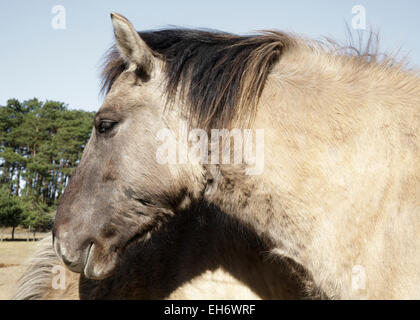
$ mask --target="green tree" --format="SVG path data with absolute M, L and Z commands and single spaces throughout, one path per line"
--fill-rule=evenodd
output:
M 24 205 L 17 197 L 11 196 L 9 192 L 10 191 L 3 187 L 0 190 L 0 227 L 12 227 L 12 231 L 11 236 L 14 241 L 14 236 L 15 228 L 21 224 L 22 220 L 22 215 L 24 211 Z
M 9 99 L 6 106 L 0 106 L 0 186 L 3 190 L 3 196 L 0 201 L 7 201 L 4 206 L 10 209 L 9 202 L 17 198 L 26 209 L 24 216 L 25 224 L 33 228 L 38 228 L 42 225 L 48 225 L 48 220 L 65 188 L 80 159 L 91 132 L 93 123 L 93 113 L 77 110 L 69 110 L 64 103 L 55 101 L 47 101 L 43 102 L 36 99 L 32 99 L 21 102 L 15 99 Z M 23 213 L 17 210 L 15 215 L 19 216 Z M 10 197 L 6 197 L 7 190 Z M 7 215 L 0 212 L 2 216 Z
M 22 226 L 28 229 L 33 233 L 33 237 L 35 240 L 36 232 L 42 232 L 50 230 L 52 227 L 54 219 L 54 214 L 49 207 L 45 204 L 40 204 L 30 199 L 25 199 L 25 209 L 23 213 L 21 222 Z

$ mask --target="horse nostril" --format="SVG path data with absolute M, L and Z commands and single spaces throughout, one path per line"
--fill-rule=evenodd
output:
M 75 263 L 67 259 L 65 255 L 61 255 L 63 256 L 61 257 L 65 265 L 69 267 L 70 269 L 74 264 L 75 266 Z
M 83 249 L 73 250 L 67 250 L 66 245 L 60 244 L 59 239 L 55 238 L 54 241 L 54 248 L 58 257 L 60 258 L 67 267 L 69 269 L 74 272 L 78 273 L 82 273 L 85 267 L 91 244 Z
M 82 254 L 74 259 L 72 259 L 66 256 L 67 255 L 62 255 L 61 258 L 64 263 L 67 267 L 69 269 L 74 272 L 78 273 L 82 273 L 84 269 L 85 265 L 85 259 Z

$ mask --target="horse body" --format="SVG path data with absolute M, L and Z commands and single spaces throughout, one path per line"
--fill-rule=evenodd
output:
M 113 21 L 118 51 L 105 68 L 106 84 L 110 90 L 95 119 L 95 128 L 76 173 L 69 183 L 59 207 L 54 231 L 56 252 L 71 269 L 93 279 L 106 279 L 118 266 L 119 257 L 126 247 L 149 238 L 168 221 L 196 202 L 204 200 L 217 206 L 255 232 L 273 254 L 292 259 L 306 268 L 320 289 L 333 298 L 419 298 L 420 255 L 418 234 L 420 230 L 419 151 L 420 81 L 418 75 L 387 59 L 380 62 L 369 56 L 330 52 L 317 43 L 278 33 L 249 37 L 185 31 L 138 33 L 124 17 L 114 14 Z M 162 127 L 178 133 L 181 119 L 206 130 L 225 125 L 232 128 L 264 129 L 264 172 L 256 176 L 246 175 L 247 164 L 238 165 L 189 163 L 160 165 L 156 162 L 157 134 Z M 68 231 L 77 227 L 77 237 Z
M 302 46 L 301 53 L 291 50 L 285 53 L 270 75 L 258 106 L 255 127 L 265 128 L 266 162 L 263 175 L 253 179 L 241 180 L 240 186 L 227 195 L 223 174 L 216 175 L 217 185 L 207 192 L 209 200 L 251 224 L 264 236 L 275 242 L 273 253 L 291 258 L 305 266 L 328 296 L 340 298 L 419 298 L 420 237 L 419 138 L 420 82 L 418 76 L 394 67 L 362 62 L 348 57 L 332 57 Z M 360 266 L 363 270 L 365 281 L 362 288 L 354 287 L 354 272 Z M 248 190 L 253 190 L 246 206 L 242 205 Z

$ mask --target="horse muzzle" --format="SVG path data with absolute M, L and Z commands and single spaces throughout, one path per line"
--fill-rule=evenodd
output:
M 72 247 L 57 237 L 53 237 L 53 244 L 57 255 L 64 263 L 69 270 L 78 273 L 83 273 L 87 278 L 95 280 L 101 280 L 109 277 L 116 268 L 117 264 L 117 254 L 104 254 L 98 245 L 97 245 L 92 241 L 86 243 L 78 249 L 68 249 Z
M 71 271 L 78 273 L 83 273 L 91 251 L 94 242 L 89 243 L 83 247 L 79 249 L 73 249 L 64 241 L 56 237 L 53 237 L 53 244 L 55 251 L 57 255 Z

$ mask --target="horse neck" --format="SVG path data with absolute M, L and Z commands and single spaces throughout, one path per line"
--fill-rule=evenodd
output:
M 392 123 L 389 130 L 399 130 L 395 123 L 406 128 L 418 128 L 414 122 L 420 101 L 420 78 L 395 66 L 389 68 L 344 57 L 339 57 L 306 52 L 301 54 L 286 53 L 272 71 L 260 100 L 254 128 L 265 128 L 265 168 L 262 175 L 253 177 L 246 176 L 230 167 L 212 168 L 213 183 L 206 191 L 207 200 L 254 229 L 256 233 L 270 245 L 274 254 L 288 257 L 301 264 L 309 271 L 317 285 L 331 298 L 355 297 L 352 287 L 352 267 L 362 261 L 366 268 L 374 269 L 373 262 L 359 256 L 367 253 L 369 249 L 362 241 L 352 239 L 351 228 L 357 228 L 360 239 L 369 238 L 370 226 L 378 211 L 377 203 L 366 203 L 367 198 L 361 191 L 358 180 L 353 178 L 351 169 L 365 161 L 354 158 L 354 140 L 365 136 L 369 143 L 367 149 L 375 158 L 379 143 L 384 151 L 390 146 L 382 145 L 384 140 L 372 141 L 366 128 L 375 129 L 378 122 Z M 373 174 L 364 181 L 374 196 L 379 198 L 386 183 L 385 178 Z M 354 216 L 358 212 L 348 206 L 349 202 L 345 195 L 353 191 L 356 205 L 366 209 L 359 221 Z M 407 150 L 389 150 L 397 158 Z M 349 164 L 338 163 L 339 158 L 352 160 Z M 326 169 L 329 165 L 333 176 L 328 178 Z M 355 246 L 354 250 L 346 250 L 346 245 Z M 340 183 L 354 183 L 340 187 Z

